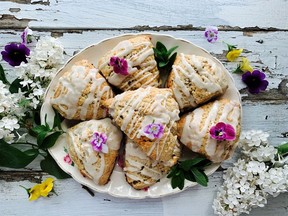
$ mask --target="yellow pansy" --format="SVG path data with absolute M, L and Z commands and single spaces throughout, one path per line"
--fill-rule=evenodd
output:
M 233 61 L 237 58 L 239 57 L 243 50 L 244 49 L 234 49 L 230 50 L 227 54 L 226 57 L 228 61 Z
M 36 184 L 36 185 L 32 187 L 32 188 L 27 191 L 29 195 L 29 201 L 33 201 L 38 199 L 40 196 L 40 184 Z
M 48 193 L 52 191 L 54 184 L 53 185 L 54 179 L 52 178 L 47 178 L 45 181 L 40 184 L 40 195 L 46 197 L 48 196 L 46 195 L 50 194 Z
M 243 57 L 242 59 L 242 63 L 240 65 L 240 70 L 244 72 L 250 71 L 251 73 L 253 70 L 253 69 L 250 64 L 249 60 L 247 58 Z

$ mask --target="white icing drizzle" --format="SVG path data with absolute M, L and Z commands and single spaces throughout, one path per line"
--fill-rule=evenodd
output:
M 88 110 L 89 105 L 94 102 L 93 113 L 93 118 L 95 118 L 100 107 L 100 101 L 104 94 L 108 94 L 108 98 L 114 96 L 111 89 L 108 85 L 101 89 L 101 85 L 107 81 L 102 77 L 97 77 L 98 69 L 90 69 L 84 66 L 74 65 L 68 73 L 58 79 L 61 86 L 61 90 L 60 95 L 56 98 L 51 97 L 51 104 L 57 104 L 62 111 L 66 114 L 66 119 L 72 119 L 78 110 L 80 109 L 80 119 L 85 121 Z M 84 102 L 81 107 L 77 104 L 81 96 L 82 98 L 82 93 L 89 83 L 91 84 L 89 92 Z M 64 109 L 66 105 L 69 109 Z
M 143 41 L 136 43 L 132 44 L 128 39 L 117 44 L 117 46 L 112 49 L 111 53 L 117 53 L 113 56 L 117 56 L 120 58 L 124 57 L 128 64 L 128 71 L 129 75 L 128 76 L 136 72 L 138 73 L 134 78 L 136 83 L 131 83 L 131 86 L 125 87 L 128 85 L 128 81 L 122 88 L 126 87 L 126 91 L 130 89 L 141 81 L 135 79 L 141 77 L 141 80 L 145 79 L 147 76 L 151 76 L 150 72 L 143 76 L 143 74 L 151 70 L 156 67 L 156 62 L 153 58 L 149 61 L 144 63 L 145 59 L 154 54 L 150 41 Z M 120 74 L 116 74 L 113 70 L 107 78 L 108 82 L 115 86 L 119 87 L 122 83 L 127 77 Z M 99 64 L 99 70 L 101 70 L 110 62 L 110 57 L 104 60 L 100 66 Z M 135 54 L 129 57 L 125 57 L 135 49 L 141 46 L 141 50 Z M 152 76 L 149 80 L 147 80 L 143 86 L 145 86 L 152 82 L 157 76 L 157 73 L 156 76 Z M 145 69 L 138 70 L 135 66 L 145 67 Z
M 215 101 L 212 106 L 210 110 L 201 108 L 202 107 L 198 108 L 193 111 L 193 118 L 191 113 L 186 116 L 186 117 L 180 141 L 185 145 L 195 152 L 199 152 L 201 148 L 205 147 L 205 153 L 212 161 L 217 162 L 221 162 L 230 151 L 233 151 L 236 146 L 235 144 L 230 150 L 225 149 L 225 146 L 233 145 L 233 142 L 224 141 L 220 142 L 210 137 L 209 131 L 211 127 L 219 122 L 227 123 L 231 125 L 236 129 L 239 124 L 240 114 L 240 107 L 237 101 L 233 101 L 225 102 L 224 108 L 220 110 L 224 101 Z M 201 124 L 204 112 L 208 112 L 207 117 L 202 125 Z M 216 121 L 217 115 L 218 114 L 221 113 L 220 118 Z M 206 141 L 203 140 L 206 136 Z M 208 133 L 208 139 L 207 137 Z
M 203 57 L 192 55 L 185 55 L 182 53 L 179 54 L 181 62 L 184 66 L 178 65 L 173 65 L 173 73 L 175 77 L 173 81 L 172 89 L 174 93 L 176 99 L 181 109 L 188 105 L 184 103 L 189 103 L 193 107 L 197 106 L 195 99 L 195 95 L 189 91 L 190 89 L 180 78 L 179 72 L 183 75 L 199 89 L 205 89 L 206 92 L 213 93 L 218 91 L 222 92 L 226 85 L 226 80 L 224 75 L 220 68 L 214 62 L 209 59 Z M 202 61 L 207 61 L 207 65 L 211 66 L 211 70 L 207 70 L 204 66 L 206 64 Z M 188 60 L 184 57 L 189 57 L 189 62 Z M 195 71 L 194 67 L 197 69 Z M 191 64 L 194 66 L 193 68 Z M 210 72 L 213 71 L 213 73 Z
M 92 120 L 80 123 L 75 127 L 73 129 L 69 129 L 67 133 L 71 141 L 71 145 L 73 145 L 78 158 L 81 160 L 87 173 L 91 176 L 96 183 L 99 183 L 99 178 L 104 174 L 105 167 L 104 153 L 94 151 L 90 142 L 92 138 L 93 133 L 96 132 L 105 133 L 107 137 L 106 143 L 110 151 L 111 150 L 115 150 L 115 151 L 119 150 L 122 137 L 122 133 L 117 127 L 112 124 L 111 119 L 108 118 L 100 120 Z M 100 159 L 100 167 L 94 166 Z
M 148 153 L 149 156 L 153 151 L 156 147 L 156 156 L 158 161 L 161 156 L 162 152 L 165 146 L 166 140 L 171 132 L 170 131 L 174 123 L 179 120 L 179 110 L 177 109 L 170 111 L 166 108 L 166 102 L 169 96 L 171 97 L 172 95 L 171 91 L 166 91 L 163 95 L 163 90 L 157 89 L 159 93 L 151 100 L 144 104 L 140 102 L 149 95 L 153 87 L 148 87 L 144 89 L 141 88 L 134 91 L 130 99 L 126 102 L 124 107 L 119 111 L 117 115 L 113 107 L 117 106 L 117 101 L 121 101 L 124 96 L 125 92 L 120 95 L 116 96 L 114 101 L 109 112 L 112 115 L 116 122 L 121 118 L 123 118 L 121 128 L 126 134 L 130 139 L 139 138 L 142 136 L 146 136 L 143 130 L 147 125 L 153 122 L 163 124 L 167 133 L 161 139 L 155 140 L 151 148 Z M 149 115 L 142 116 L 135 114 L 135 110 L 141 110 L 141 113 L 149 113 Z M 142 124 L 138 130 L 134 130 L 136 125 L 140 122 Z M 160 150 L 160 141 L 162 143 L 162 147 Z M 125 116 L 123 115 L 125 112 Z
M 155 166 L 159 164 L 157 162 L 155 163 L 141 150 L 137 144 L 132 141 L 132 140 L 128 139 L 126 143 L 125 151 L 125 155 L 126 165 L 124 169 L 125 174 L 130 178 L 137 181 L 140 181 L 146 184 L 151 184 L 151 182 L 143 180 L 147 177 L 155 181 L 156 181 L 161 178 L 162 178 L 165 173 L 162 173 L 160 169 Z M 165 167 L 161 167 L 162 169 Z

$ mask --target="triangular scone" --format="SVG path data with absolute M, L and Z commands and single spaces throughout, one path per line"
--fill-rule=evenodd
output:
M 127 139 L 125 146 L 125 157 L 124 174 L 125 172 L 127 182 L 135 189 L 142 189 L 150 186 L 154 184 L 162 178 L 172 167 L 166 166 L 162 163 L 156 162 L 150 158 L 140 149 L 139 145 L 134 142 L 130 139 Z
M 102 101 L 106 99 L 112 98 L 114 94 L 111 88 L 103 77 L 93 65 L 86 60 L 83 60 L 76 63 L 68 70 L 59 78 L 59 82 L 54 90 L 54 94 L 51 98 L 51 104 L 64 118 L 69 119 L 81 120 L 98 119 L 105 118 L 107 115 L 107 109 L 102 107 Z
M 137 143 L 140 147 L 148 156 L 154 160 L 164 162 L 171 165 L 176 163 L 180 155 L 180 149 L 176 134 L 176 121 L 179 120 L 179 108 L 177 103 L 173 97 L 170 89 L 160 89 L 152 87 L 148 87 L 146 88 L 141 88 L 134 91 L 127 91 L 115 97 L 104 102 L 105 106 L 109 108 L 109 112 L 115 122 L 128 137 Z
M 153 46 L 151 42 L 151 37 L 143 35 L 126 40 L 121 42 L 110 51 L 104 55 L 104 57 L 100 58 L 98 62 L 98 67 L 101 72 L 108 82 L 118 88 L 124 91 L 137 89 L 141 87 L 152 86 L 158 87 L 160 84 L 159 76 L 159 72 L 157 66 L 154 56 Z M 126 59 L 128 66 L 128 75 L 124 75 L 118 74 L 113 71 L 113 67 L 109 65 L 110 58 L 115 56 Z
M 228 86 L 226 75 L 224 71 L 212 60 L 204 57 L 193 55 L 187 55 L 180 53 L 177 57 L 172 67 L 172 71 L 168 78 L 167 85 L 168 88 L 172 89 L 175 98 L 178 103 L 181 110 L 187 109 L 194 108 L 208 101 L 212 98 L 216 97 L 223 94 L 226 90 Z
M 112 124 L 111 119 L 107 118 L 100 120 L 93 120 L 87 121 L 80 123 L 69 129 L 68 129 L 66 137 L 67 145 L 70 157 L 76 165 L 83 176 L 87 177 L 91 179 L 96 183 L 100 185 L 103 185 L 107 183 L 114 167 L 120 145 L 122 138 L 122 133 L 117 127 Z M 92 143 L 93 139 L 96 146 L 97 142 L 104 151 L 104 145 L 106 145 L 106 152 L 98 151 L 94 149 Z
M 180 121 L 178 123 L 178 136 L 181 142 L 182 143 L 194 152 L 199 153 L 205 156 L 209 159 L 214 162 L 220 162 L 229 158 L 233 153 L 236 147 L 237 142 L 239 138 L 241 129 L 241 108 L 240 104 L 236 101 L 229 100 L 225 99 L 220 99 L 222 100 L 217 100 L 204 105 L 181 117 Z M 235 140 L 231 141 L 220 141 L 212 138 L 210 134 L 210 130 L 212 126 L 215 126 L 218 122 L 222 122 L 226 124 L 230 124 L 234 128 L 236 135 Z

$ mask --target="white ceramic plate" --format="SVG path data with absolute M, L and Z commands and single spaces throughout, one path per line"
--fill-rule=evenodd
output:
M 134 189 L 126 182 L 124 173 L 120 167 L 116 165 L 111 176 L 109 183 L 104 186 L 97 185 L 91 180 L 82 176 L 78 169 L 69 160 L 65 144 L 65 134 L 63 134 L 57 141 L 55 145 L 51 148 L 49 150 L 52 156 L 61 168 L 70 175 L 78 182 L 98 192 L 108 193 L 109 194 L 116 197 L 123 197 L 136 199 L 140 199 L 148 197 L 153 198 L 163 197 L 164 196 L 181 192 L 179 189 L 172 189 L 169 179 L 165 177 L 159 182 L 152 186 L 147 191 L 141 190 L 139 191 Z M 97 66 L 98 59 L 104 55 L 107 51 L 112 49 L 120 41 L 134 37 L 140 34 L 127 34 L 103 40 L 84 49 L 74 56 L 65 64 L 63 68 L 59 70 L 57 74 L 50 84 L 45 95 L 44 102 L 41 111 L 41 122 L 44 123 L 45 115 L 47 115 L 47 120 L 48 124 L 52 125 L 53 118 L 55 114 L 50 103 L 50 98 L 53 94 L 52 90 L 57 84 L 59 77 L 76 62 L 80 60 L 85 59 Z M 229 80 L 229 87 L 226 92 L 222 97 L 224 98 L 236 100 L 240 101 L 240 95 L 231 76 L 221 63 L 205 50 L 185 40 L 172 37 L 168 35 L 158 34 L 142 33 L 151 36 L 153 45 L 155 45 L 157 41 L 161 41 L 168 49 L 174 46 L 179 46 L 176 51 L 179 53 L 182 52 L 186 54 L 193 54 L 206 57 L 213 60 L 227 73 Z M 210 175 L 216 171 L 220 164 L 213 164 L 205 169 L 206 175 Z M 197 184 L 189 181 L 185 181 L 185 185 L 184 190 Z M 66 120 L 61 124 L 66 128 L 70 127 Z M 188 157 L 192 157 L 188 152 Z

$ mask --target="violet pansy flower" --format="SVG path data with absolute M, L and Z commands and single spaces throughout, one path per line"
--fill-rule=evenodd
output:
M 106 134 L 102 133 L 95 132 L 93 135 L 91 142 L 91 143 L 93 150 L 98 151 L 96 152 L 108 153 L 108 147 L 106 143 L 107 142 L 107 138 Z
M 27 44 L 32 42 L 32 38 L 31 37 L 33 33 L 33 31 L 28 27 L 26 27 L 22 33 L 21 35 L 22 43 L 24 43 L 26 46 Z
M 207 27 L 205 30 L 204 35 L 208 42 L 212 43 L 217 41 L 218 37 L 218 28 L 213 26 L 209 26 L 211 27 Z
M 27 58 L 30 54 L 30 49 L 23 44 L 12 43 L 7 45 L 4 47 L 5 50 L 1 52 L 3 60 L 7 62 L 12 66 L 18 66 L 23 62 L 28 63 Z
M 109 65 L 112 66 L 115 73 L 118 74 L 125 75 L 123 76 L 129 75 L 128 70 L 128 62 L 123 58 L 120 59 L 119 57 L 115 56 L 111 57 L 110 60 Z
M 158 139 L 162 137 L 164 133 L 164 126 L 162 124 L 158 123 L 152 123 L 145 126 L 144 131 L 145 135 L 150 139 L 156 139 L 154 138 Z
M 264 73 L 259 71 L 260 70 L 254 70 L 252 73 L 248 71 L 242 75 L 242 81 L 247 85 L 248 89 L 248 91 L 252 94 L 257 94 L 261 91 L 264 91 L 267 87 L 269 83 L 265 78 L 266 77 Z
M 210 134 L 213 139 L 215 139 L 219 141 L 225 141 L 223 140 L 231 141 L 235 140 L 236 136 L 235 130 L 233 126 L 229 124 L 225 124 L 224 122 L 218 122 L 218 123 L 210 128 Z

